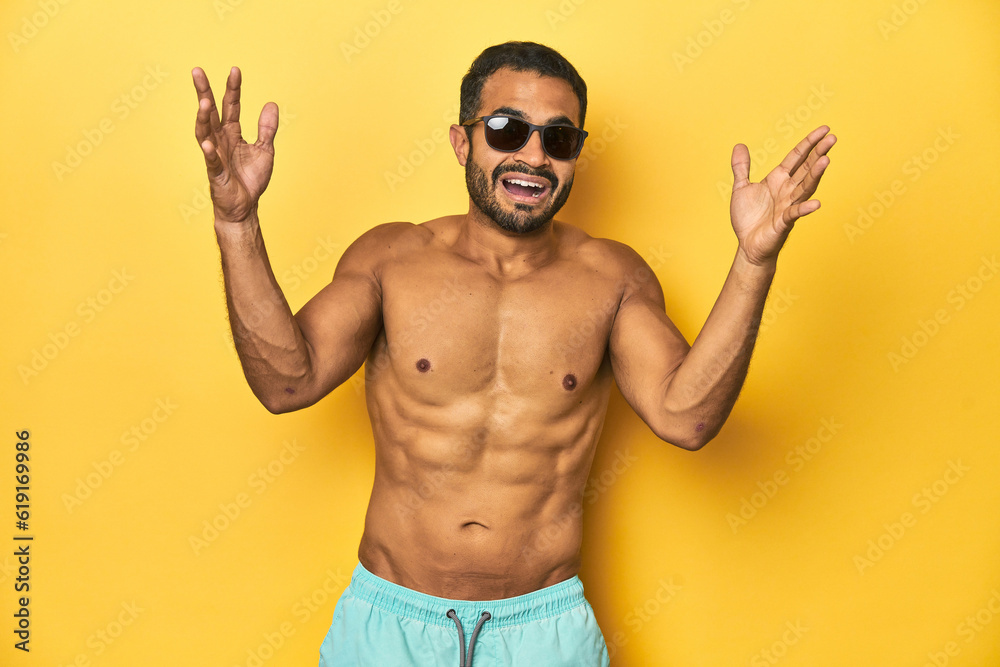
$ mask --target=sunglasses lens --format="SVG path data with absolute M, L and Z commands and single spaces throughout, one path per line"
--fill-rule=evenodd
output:
M 545 129 L 543 133 L 543 144 L 546 151 L 553 157 L 559 159 L 570 159 L 576 155 L 580 146 L 581 140 L 581 133 L 576 128 L 560 126 L 550 126 Z
M 527 143 L 532 127 L 522 120 L 503 116 L 494 116 L 485 122 L 485 134 L 487 142 L 493 149 L 509 152 L 517 151 Z M 542 141 L 544 149 L 551 157 L 559 159 L 572 159 L 579 153 L 584 137 L 583 133 L 575 127 L 569 126 L 552 125 L 542 129 Z
M 495 149 L 503 151 L 516 151 L 524 145 L 528 137 L 529 129 L 527 124 L 517 119 L 505 117 L 495 117 L 486 122 L 486 138 L 489 145 Z

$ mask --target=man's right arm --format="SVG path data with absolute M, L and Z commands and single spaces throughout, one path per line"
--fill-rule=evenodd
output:
M 270 267 L 255 213 L 246 223 L 216 222 L 216 230 L 221 252 L 229 317 L 235 344 L 249 387 L 265 407 L 273 413 L 288 412 L 312 405 L 349 378 L 360 368 L 381 328 L 381 292 L 377 276 L 378 259 L 387 234 L 392 232 L 394 225 L 382 225 L 365 233 L 348 248 L 340 259 L 332 281 L 293 316 Z
M 194 132 L 205 157 L 215 217 L 215 229 L 221 252 L 227 302 L 235 346 L 251 390 L 271 413 L 286 412 L 312 405 L 359 369 L 381 327 L 381 296 L 377 275 L 378 260 L 388 245 L 383 238 L 399 227 L 384 224 L 364 234 L 343 254 L 332 281 L 294 317 L 270 267 L 257 216 L 257 204 L 269 181 L 273 167 L 273 141 L 278 125 L 278 107 L 269 101 L 260 113 L 257 142 L 250 144 L 243 139 L 240 122 L 241 72 L 235 67 L 230 70 L 220 114 L 205 72 L 197 67 L 191 72 L 200 102 Z

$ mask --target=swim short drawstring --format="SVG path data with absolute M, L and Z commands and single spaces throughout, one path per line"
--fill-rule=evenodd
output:
M 483 611 L 478 622 L 475 627 L 470 639 L 468 653 L 466 657 L 464 635 L 461 623 L 455 610 L 452 609 L 447 612 L 447 616 L 453 620 L 456 624 L 458 632 L 460 645 L 460 662 L 459 667 L 472 667 L 474 644 L 484 622 L 491 619 L 491 615 L 488 611 Z

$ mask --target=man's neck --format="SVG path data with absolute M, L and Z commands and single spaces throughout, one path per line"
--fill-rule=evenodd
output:
M 554 221 L 550 220 L 538 229 L 528 233 L 518 233 L 505 230 L 470 202 L 470 212 L 460 218 L 460 230 L 456 244 L 462 254 L 492 272 L 505 277 L 514 277 L 534 270 L 551 263 L 558 253 L 558 239 Z

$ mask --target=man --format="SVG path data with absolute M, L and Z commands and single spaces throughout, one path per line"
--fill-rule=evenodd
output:
M 375 477 L 353 580 L 339 601 L 321 653 L 321 665 L 471 664 L 474 654 L 481 664 L 608 665 L 608 651 L 579 581 L 582 495 L 605 417 L 612 378 L 631 406 L 661 440 L 696 451 L 719 432 L 742 386 L 779 251 L 796 219 L 818 209 L 812 199 L 835 139 L 824 126 L 811 133 L 760 183 L 749 183 L 749 151 L 742 143 L 733 149 L 732 222 L 738 241 L 734 262 L 717 302 L 692 347 L 666 316 L 661 286 L 640 256 L 622 243 L 596 238 L 553 218 L 570 193 L 586 109 L 586 85 L 572 66 L 551 48 L 515 41 L 489 48 L 478 57 L 462 82 L 460 121 L 449 130 L 456 157 L 465 170 L 470 199 L 468 212 L 419 223 L 387 223 L 367 231 L 343 253 L 331 282 L 293 316 L 269 266 L 257 218 L 257 203 L 270 178 L 279 109 L 270 102 L 261 111 L 256 144 L 244 143 L 239 126 L 240 71 L 231 69 L 220 118 L 204 71 L 192 70 L 199 99 L 196 133 L 208 167 L 233 337 L 250 387 L 267 409 L 278 414 L 312 405 L 365 365 L 366 395 L 376 449 Z

